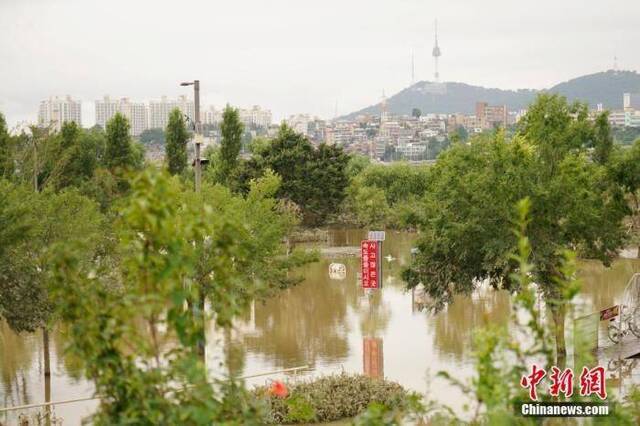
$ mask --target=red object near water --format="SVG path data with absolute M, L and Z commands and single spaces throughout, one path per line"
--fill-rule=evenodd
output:
M 281 398 L 284 398 L 288 396 L 288 390 L 286 386 L 283 382 L 277 380 L 272 383 L 270 388 L 269 391 L 271 395 Z

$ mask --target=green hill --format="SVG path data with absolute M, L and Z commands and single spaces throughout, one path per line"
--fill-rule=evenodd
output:
M 475 86 L 457 82 L 436 83 L 421 81 L 401 91 L 387 99 L 387 108 L 390 113 L 399 115 L 410 114 L 413 108 L 418 108 L 424 113 L 457 113 L 474 114 L 476 102 L 483 101 L 493 105 L 507 105 L 509 110 L 515 110 L 524 109 L 535 97 L 538 91 L 530 89 L 508 90 Z M 588 102 L 593 108 L 598 103 L 603 103 L 605 108 L 614 109 L 622 108 L 622 102 L 623 92 L 640 93 L 640 74 L 634 71 L 616 71 L 610 70 L 580 77 L 553 86 L 548 91 L 562 94 L 572 101 L 577 100 Z M 352 113 L 344 117 L 351 119 L 363 114 L 380 115 L 380 104 L 378 103 Z

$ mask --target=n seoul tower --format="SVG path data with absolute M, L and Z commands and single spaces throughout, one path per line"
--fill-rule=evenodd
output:
M 437 23 L 437 20 L 435 20 L 435 43 L 434 47 L 432 51 L 432 55 L 434 59 L 435 67 L 435 75 L 434 73 L 435 82 L 439 82 L 438 60 L 438 59 L 441 55 L 441 51 L 438 45 Z

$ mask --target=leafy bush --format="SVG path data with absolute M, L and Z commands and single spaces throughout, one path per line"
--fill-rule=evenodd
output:
M 268 410 L 268 414 L 265 423 L 273 424 L 314 422 L 328 422 L 353 417 L 365 411 L 371 403 L 382 404 L 387 407 L 401 408 L 405 406 L 411 393 L 395 382 L 374 379 L 361 375 L 342 374 L 325 376 L 314 380 L 289 384 L 289 395 L 285 398 L 278 398 L 269 394 L 269 388 L 264 386 L 255 388 L 254 393 L 260 398 L 266 399 Z

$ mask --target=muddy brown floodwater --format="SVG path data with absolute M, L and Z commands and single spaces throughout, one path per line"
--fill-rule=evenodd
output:
M 474 331 L 486 322 L 504 323 L 509 320 L 510 302 L 508 293 L 480 289 L 472 297 L 457 297 L 455 303 L 442 312 L 432 315 L 420 310 L 419 298 L 405 290 L 399 273 L 410 263 L 410 250 L 415 241 L 416 234 L 388 232 L 383 247 L 383 288 L 368 295 L 358 287 L 359 259 L 348 251 L 327 257 L 298 271 L 305 279 L 302 283 L 263 303 L 256 303 L 244 317 L 237 320 L 232 333 L 219 333 L 211 327 L 208 331 L 207 362 L 213 374 L 219 374 L 224 352 L 230 355 L 230 368 L 242 376 L 308 365 L 304 377 L 343 371 L 383 376 L 449 405 L 460 411 L 465 401 L 459 391 L 442 379 L 433 378 L 438 371 L 445 370 L 457 378 L 466 380 L 473 372 L 471 348 Z M 15 334 L 0 322 L 0 406 L 11 406 L 45 401 L 45 384 L 43 379 L 41 335 L 37 334 Z M 609 269 L 596 262 L 580 262 L 580 273 L 583 285 L 578 301 L 581 312 L 592 312 L 620 302 L 627 282 L 633 274 L 640 271 L 640 260 L 619 259 Z M 82 377 L 73 361 L 63 356 L 66 335 L 57 331 L 52 333 L 52 377 L 50 385 L 50 400 L 62 400 L 91 395 L 93 386 Z M 67 425 L 75 425 L 95 408 L 96 403 L 92 401 L 56 406 L 53 413 Z M 356 247 L 367 234 L 362 230 L 331 230 L 328 245 L 340 247 Z M 623 371 L 624 385 L 640 382 L 640 368 L 628 364 Z M 262 383 L 276 376 L 248 380 L 249 385 Z M 0 414 L 0 421 L 11 423 L 16 417 Z

